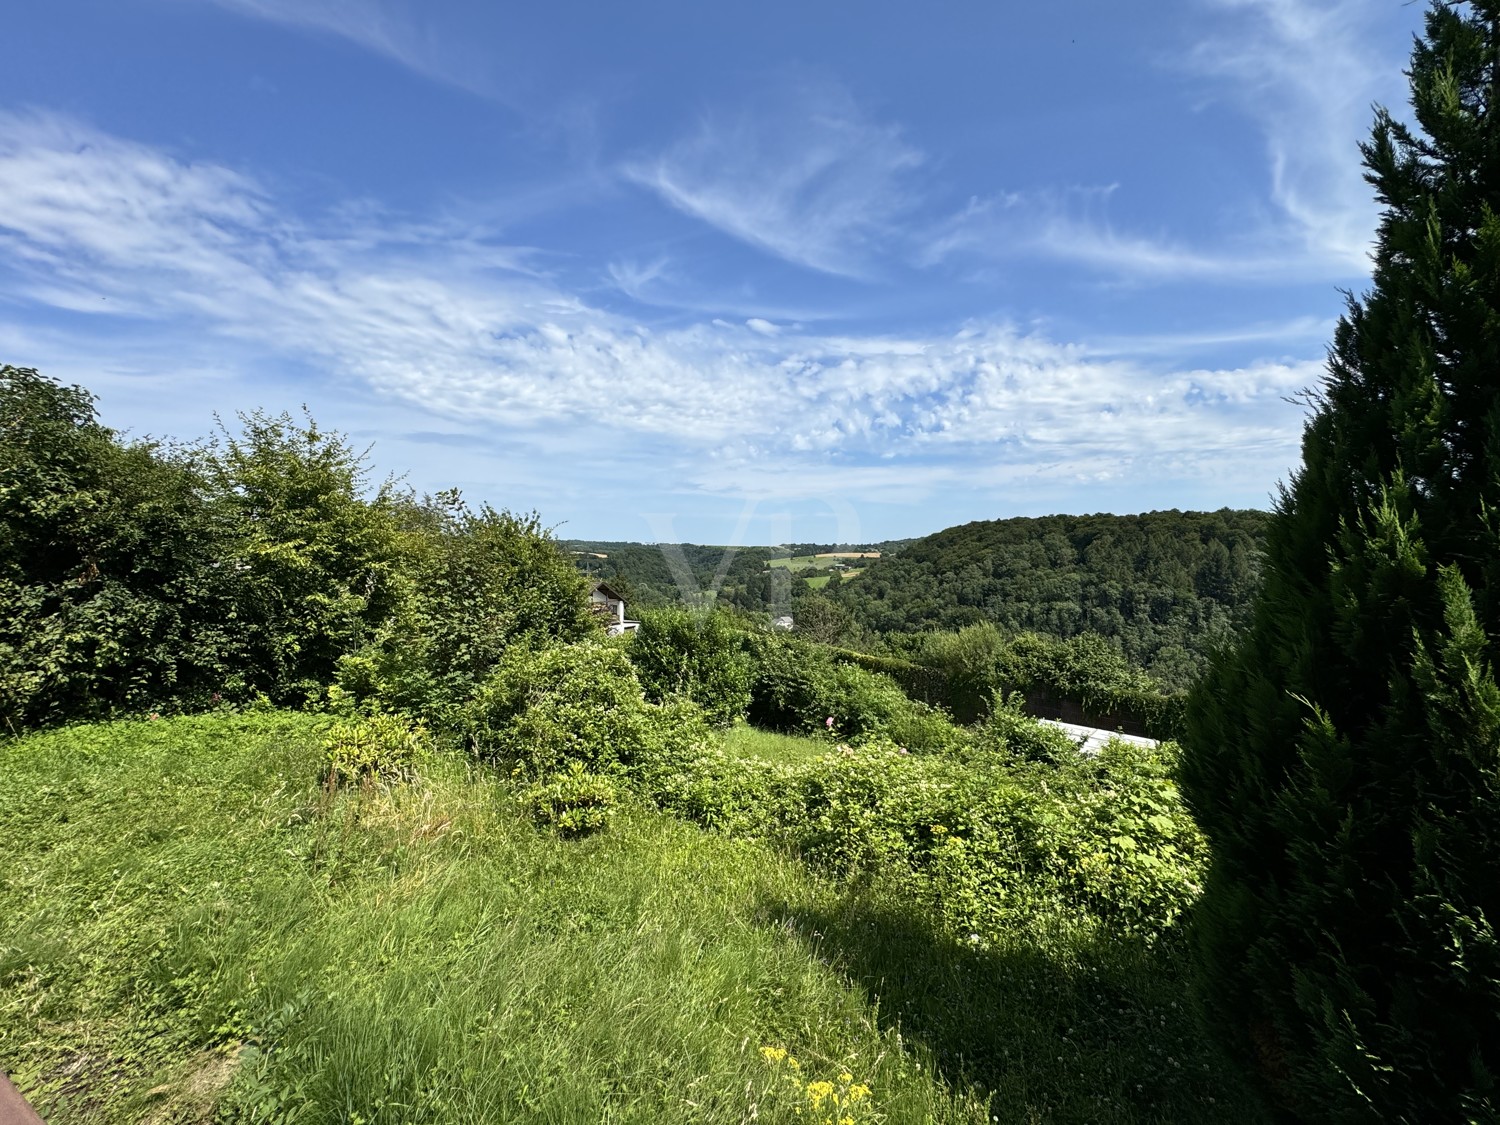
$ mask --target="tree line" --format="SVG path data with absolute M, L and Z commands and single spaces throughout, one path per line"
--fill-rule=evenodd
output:
M 375 677 L 455 697 L 516 638 L 570 636 L 590 627 L 583 580 L 535 517 L 470 506 L 454 491 L 421 498 L 391 482 L 372 486 L 362 453 L 309 418 L 253 412 L 196 444 L 126 439 L 99 422 L 92 394 L 26 368 L 0 367 L 0 727 L 13 731 L 54 723 L 257 701 L 296 706 L 324 693 L 341 675 Z

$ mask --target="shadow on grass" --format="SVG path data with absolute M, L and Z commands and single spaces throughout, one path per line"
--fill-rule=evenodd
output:
M 1128 941 L 1059 943 L 1064 951 L 1054 954 L 1019 940 L 1007 949 L 981 950 L 945 937 L 907 906 L 885 902 L 872 891 L 851 891 L 831 910 L 814 910 L 781 903 L 767 904 L 765 916 L 799 936 L 812 952 L 864 989 L 883 1026 L 928 1049 L 944 1078 L 955 1088 L 977 1088 L 990 1098 L 990 1114 L 1002 1122 L 1263 1122 L 1269 1120 L 1252 1095 L 1198 1032 L 1187 1002 L 1185 957 L 1178 946 L 1151 948 Z

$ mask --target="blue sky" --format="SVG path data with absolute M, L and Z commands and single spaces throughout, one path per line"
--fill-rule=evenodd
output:
M 1422 7 L 1400 0 L 1163 0 L 1150 4 L 671 3 L 502 5 L 466 0 L 51 0 L 0 11 L 0 361 L 90 386 L 108 423 L 138 435 L 202 436 L 238 409 L 309 407 L 320 422 L 372 443 L 376 472 L 542 515 L 569 537 L 703 541 L 869 540 L 921 534 L 967 520 L 1047 513 L 1263 506 L 1297 460 L 1303 409 L 1285 400 L 1318 380 L 1342 288 L 1363 288 L 1376 213 L 1356 153 L 1376 102 L 1404 108 L 1403 67 Z

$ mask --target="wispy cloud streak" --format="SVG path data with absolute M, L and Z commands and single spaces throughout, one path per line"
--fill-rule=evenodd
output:
M 441 226 L 405 225 L 355 209 L 319 225 L 293 219 L 253 177 L 218 166 L 192 164 L 60 117 L 0 115 L 0 258 L 0 295 L 35 306 L 153 323 L 168 351 L 173 337 L 214 335 L 355 379 L 422 412 L 508 434 L 636 435 L 683 471 L 682 483 L 702 489 L 804 495 L 817 467 L 839 464 L 841 483 L 879 498 L 948 481 L 1114 481 L 1248 477 L 1269 483 L 1293 458 L 1298 422 L 1283 397 L 1315 380 L 1316 364 L 1259 363 L 1232 370 L 1181 370 L 1085 352 L 999 322 L 923 335 L 817 333 L 755 317 L 740 325 L 710 320 L 656 331 L 596 307 L 524 269 L 526 256 Z
M 659 155 L 625 163 L 623 173 L 630 180 L 654 192 L 673 207 L 776 257 L 832 275 L 867 277 L 898 232 L 897 224 L 915 200 L 905 178 L 923 163 L 923 154 L 904 140 L 898 127 L 869 120 L 846 92 L 835 87 L 798 85 L 772 105 L 761 105 L 732 116 L 705 113 L 694 133 Z
M 479 58 L 464 50 L 457 42 L 440 37 L 432 28 L 423 24 L 406 4 L 387 0 L 206 0 L 214 5 L 246 16 L 340 37 L 435 81 L 487 97 L 499 97 L 500 91 Z

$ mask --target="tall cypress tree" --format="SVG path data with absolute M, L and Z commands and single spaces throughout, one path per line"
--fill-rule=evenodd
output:
M 1383 207 L 1370 292 L 1348 302 L 1303 442 L 1304 465 L 1282 493 L 1268 533 L 1262 592 L 1250 629 L 1236 650 L 1218 659 L 1191 700 L 1184 789 L 1214 848 L 1215 862 L 1197 917 L 1198 993 L 1205 1015 L 1283 1109 L 1306 1121 L 1500 1121 L 1500 694 L 1495 675 L 1500 616 L 1500 0 L 1433 2 L 1410 62 L 1413 129 L 1381 110 L 1363 152 L 1366 175 Z

